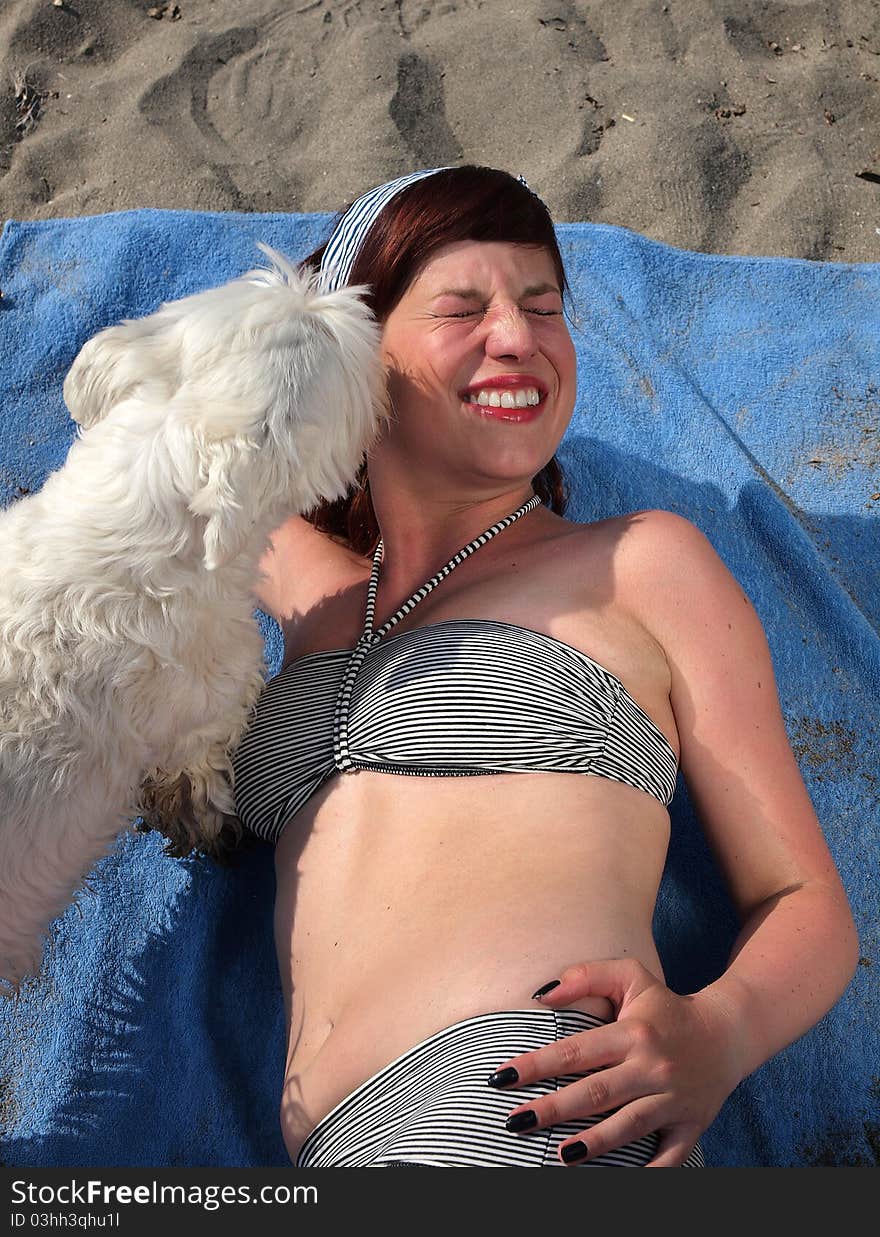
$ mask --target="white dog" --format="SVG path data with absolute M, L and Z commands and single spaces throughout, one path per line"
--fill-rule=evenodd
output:
M 264 682 L 263 642 L 253 615 L 252 589 L 270 533 L 290 515 L 344 494 L 387 414 L 376 324 L 356 287 L 326 294 L 280 255 L 261 245 L 273 264 L 225 285 L 163 306 L 153 315 L 104 330 L 82 348 L 64 384 L 64 398 L 80 428 L 64 464 L 39 491 L 0 513 L 0 977 L 14 985 L 41 966 L 44 935 L 97 861 L 142 810 L 162 818 L 181 855 L 198 846 L 210 855 L 234 817 L 230 758 Z

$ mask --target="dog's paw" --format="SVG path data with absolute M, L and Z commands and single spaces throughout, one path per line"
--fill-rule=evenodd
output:
M 211 798 L 207 792 L 207 784 L 204 778 L 183 770 L 174 777 L 158 770 L 142 779 L 140 795 L 140 810 L 142 821 L 136 828 L 138 832 L 158 831 L 168 840 L 163 852 L 171 857 L 182 858 L 196 851 L 221 863 L 228 863 L 243 838 L 243 827 L 235 814 L 231 785 L 217 773 L 212 779 Z

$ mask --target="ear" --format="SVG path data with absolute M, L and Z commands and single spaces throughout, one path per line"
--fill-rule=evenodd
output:
M 178 379 L 177 350 L 169 334 L 170 315 L 161 309 L 147 318 L 126 321 L 102 331 L 87 342 L 76 356 L 63 384 L 63 397 L 73 419 L 86 429 L 105 417 L 111 409 L 146 381 L 154 380 L 160 388 L 157 392 L 159 398 L 175 389 Z
M 207 570 L 212 571 L 231 562 L 244 548 L 254 528 L 255 521 L 242 500 L 244 489 L 245 455 L 256 448 L 235 439 L 223 439 L 204 444 L 203 484 L 189 504 L 189 510 L 194 514 L 206 517 L 204 532 L 204 564 Z

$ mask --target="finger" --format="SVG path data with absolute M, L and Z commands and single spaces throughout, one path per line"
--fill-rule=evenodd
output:
M 540 996 L 533 994 L 533 998 L 553 1008 L 561 1007 L 587 996 L 605 997 L 611 1001 L 617 1013 L 627 998 L 631 999 L 652 984 L 660 982 L 635 959 L 611 959 L 578 964 L 564 969 L 560 974 L 558 983 Z
M 657 1149 L 652 1159 L 644 1167 L 681 1167 L 696 1145 L 696 1137 L 690 1138 L 680 1129 L 669 1129 L 662 1131 Z
M 570 1083 L 547 1095 L 525 1102 L 507 1113 L 507 1125 L 514 1133 L 550 1127 L 594 1117 L 598 1120 L 633 1100 L 644 1096 L 644 1086 L 638 1069 L 628 1063 L 616 1067 L 601 1070 L 585 1078 Z M 535 1120 L 514 1120 L 523 1113 L 535 1113 Z
M 609 1023 L 604 1025 L 563 1036 L 549 1044 L 511 1058 L 499 1064 L 487 1081 L 492 1087 L 521 1086 L 543 1079 L 581 1073 L 611 1065 L 618 1065 L 625 1057 L 630 1038 L 626 1024 Z
M 661 1128 L 662 1116 L 661 1105 L 652 1097 L 628 1103 L 621 1109 L 567 1139 L 559 1145 L 558 1154 L 563 1163 L 567 1162 L 564 1154 L 565 1148 L 571 1146 L 575 1152 L 574 1143 L 581 1142 L 587 1146 L 587 1156 L 582 1156 L 575 1162 L 582 1163 L 586 1160 L 595 1160 L 614 1150 L 624 1148 L 655 1133 Z M 634 1154 L 646 1151 L 653 1158 L 655 1147 L 651 1145 L 630 1148 Z

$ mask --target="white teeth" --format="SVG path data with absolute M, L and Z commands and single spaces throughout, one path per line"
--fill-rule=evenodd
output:
M 522 408 L 539 405 L 541 397 L 539 391 L 535 388 L 520 388 L 514 391 L 491 388 L 477 391 L 471 391 L 466 398 L 468 402 L 475 403 L 483 407 Z

